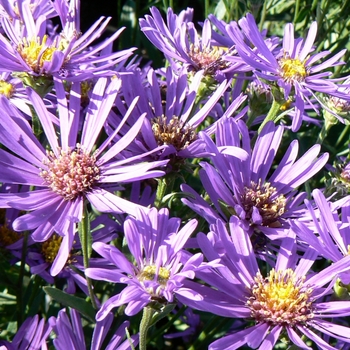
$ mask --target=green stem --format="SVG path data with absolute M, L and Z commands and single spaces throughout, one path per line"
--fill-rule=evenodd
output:
M 268 114 L 260 126 L 258 132 L 258 134 L 260 134 L 266 124 L 270 121 L 275 121 L 280 111 L 282 104 L 282 103 L 276 101 L 276 99 L 274 99 Z
M 335 116 L 334 116 L 327 111 L 325 111 L 324 116 L 324 123 L 317 139 L 316 143 L 321 144 L 322 144 L 332 126 L 337 124 L 338 122 L 338 121 Z
M 300 0 L 296 0 L 295 5 L 294 19 L 293 20 L 294 25 L 296 25 L 298 15 L 299 15 L 300 4 Z
M 204 3 L 205 13 L 205 18 L 207 18 L 210 12 L 209 7 L 209 0 L 206 0 L 204 1 L 205 5 Z
M 89 260 L 91 253 L 91 239 L 90 222 L 86 204 L 84 204 L 83 215 L 82 221 L 79 224 L 79 228 L 78 228 L 82 249 L 83 255 L 84 271 L 89 267 Z M 92 305 L 96 309 L 98 308 L 93 290 L 92 282 L 90 278 L 85 275 L 87 283 L 88 290 Z
M 155 201 L 155 207 L 159 209 L 160 208 L 164 205 L 164 201 L 163 200 L 166 194 L 169 194 L 172 190 L 174 185 L 175 179 L 174 175 L 169 175 L 162 178 L 158 179 L 158 183 Z
M 26 261 L 27 253 L 28 231 L 25 231 L 24 233 L 22 251 L 21 258 L 21 262 L 18 280 L 17 283 L 17 292 L 16 296 L 17 306 L 17 326 L 19 330 L 19 328 L 23 322 L 24 318 L 23 296 L 23 282 L 25 270 Z
M 349 130 L 350 126 L 350 125 L 346 125 L 345 127 L 338 138 L 336 143 L 335 147 L 338 147 L 343 139 L 347 134 Z
M 259 26 L 259 30 L 262 31 L 265 21 L 266 17 L 267 7 L 267 2 L 269 1 L 265 0 L 263 4 L 263 8 L 262 8 L 260 21 Z
M 149 307 L 145 307 L 143 310 L 143 314 L 140 325 L 139 332 L 139 349 L 142 350 L 146 350 L 147 338 L 148 329 L 150 328 L 153 315 L 154 315 L 155 311 L 153 308 Z
M 324 123 L 320 132 L 319 133 L 316 143 L 318 144 L 322 144 L 327 134 L 327 132 L 326 123 Z

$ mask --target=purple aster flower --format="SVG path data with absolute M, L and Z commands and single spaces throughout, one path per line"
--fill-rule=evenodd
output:
M 46 341 L 50 334 L 52 328 L 50 324 L 50 319 L 47 324 L 44 319 L 39 320 L 39 316 L 35 315 L 34 317 L 29 317 L 26 319 L 18 330 L 11 342 L 0 340 L 0 349 L 9 350 L 43 350 L 47 349 Z
M 48 76 L 62 77 L 66 80 L 83 80 L 97 74 L 101 76 L 118 62 L 123 61 L 131 55 L 134 49 L 110 53 L 104 52 L 120 34 L 123 29 L 118 30 L 109 38 L 94 47 L 90 47 L 93 42 L 100 37 L 108 24 L 110 18 L 101 18 L 84 34 L 80 35 L 79 21 L 80 11 L 79 1 L 72 0 L 68 3 L 60 0 L 54 2 L 54 6 L 58 12 L 63 28 L 60 34 L 47 34 L 47 27 L 50 23 L 40 16 L 36 21 L 28 8 L 20 14 L 24 17 L 15 21 L 6 16 L 2 17 L 2 24 L 6 37 L 0 33 L 0 70 L 8 72 L 16 72 L 26 83 L 34 88 L 39 84 L 43 84 L 48 88 L 51 80 L 47 81 Z M 35 80 L 38 76 L 42 77 L 41 81 Z M 106 72 L 110 75 L 114 74 Z
M 212 32 L 212 40 L 216 45 L 221 46 L 228 48 L 235 48 L 236 43 L 233 39 L 228 30 L 229 26 L 235 22 L 231 21 L 228 25 L 225 21 L 218 19 L 214 14 L 210 14 L 207 16 L 216 29 L 217 30 Z M 275 36 L 266 38 L 267 30 L 261 30 L 260 35 L 272 53 L 279 48 L 277 47 L 281 44 L 281 39 Z M 226 59 L 233 61 L 237 60 L 238 62 L 242 60 L 238 57 L 227 56 Z M 247 71 L 251 71 L 253 68 L 249 65 L 247 65 Z M 235 49 L 233 52 L 237 52 Z
M 73 236 L 73 243 L 71 248 L 65 245 L 64 237 L 54 233 L 50 238 L 41 243 L 35 242 L 30 235 L 27 240 L 26 257 L 25 262 L 29 267 L 32 274 L 40 276 L 50 284 L 54 284 L 55 279 L 52 276 L 56 277 L 67 283 L 65 289 L 66 293 L 74 294 L 78 285 L 88 296 L 88 292 L 85 279 L 74 270 L 83 270 L 83 264 L 81 252 L 81 245 L 78 233 Z M 106 214 L 102 214 L 91 222 L 91 238 L 93 242 L 109 242 L 117 238 L 116 232 L 117 228 L 120 232 L 120 225 L 113 220 L 109 218 Z M 18 240 L 14 243 L 5 247 L 17 258 L 16 262 L 21 260 L 22 256 L 23 242 L 23 237 L 14 231 L 13 234 L 17 234 Z M 12 230 L 5 228 L 8 235 Z
M 163 171 L 152 169 L 166 164 L 166 161 L 152 162 L 142 162 L 142 155 L 132 158 L 117 160 L 117 156 L 136 136 L 144 120 L 143 115 L 121 139 L 108 149 L 110 138 L 96 145 L 97 139 L 120 87 L 120 80 L 114 79 L 107 85 L 106 78 L 101 78 L 95 86 L 88 110 L 80 131 L 79 124 L 80 102 L 78 89 L 73 90 L 76 97 L 71 96 L 68 109 L 62 84 L 57 84 L 56 88 L 59 102 L 59 120 L 46 110 L 41 99 L 32 90 L 28 90 L 30 98 L 36 110 L 51 149 L 45 151 L 34 135 L 27 121 L 2 98 L 0 102 L 2 110 L 1 116 L 0 142 L 12 152 L 0 149 L 0 181 L 11 184 L 22 184 L 35 187 L 34 191 L 15 193 L 0 193 L 0 207 L 7 208 L 11 207 L 31 212 L 17 218 L 12 225 L 16 231 L 33 230 L 32 237 L 35 241 L 44 242 L 55 232 L 64 238 L 62 242 L 66 247 L 64 263 L 66 261 L 73 242 L 75 231 L 75 223 L 81 221 L 84 201 L 89 201 L 99 212 L 134 213 L 139 206 L 113 194 L 114 191 L 122 189 L 119 183 L 127 183 L 164 175 Z M 74 86 L 79 89 L 79 83 Z
M 210 273 L 198 273 L 199 277 L 222 293 L 220 299 L 205 298 L 200 302 L 192 302 L 190 306 L 222 316 L 236 318 L 244 318 L 255 321 L 254 325 L 225 336 L 209 345 L 209 350 L 220 349 L 237 349 L 246 344 L 252 348 L 267 349 L 273 349 L 282 332 L 289 338 L 290 342 L 303 349 L 312 349 L 303 341 L 302 336 L 306 336 L 322 349 L 331 349 L 330 345 L 324 342 L 319 334 L 322 333 L 349 343 L 350 339 L 349 328 L 334 323 L 333 318 L 348 316 L 350 312 L 350 301 L 327 301 L 326 296 L 332 293 L 332 288 L 339 274 L 348 270 L 350 255 L 319 272 L 309 271 L 318 255 L 316 251 L 310 247 L 300 259 L 296 253 L 296 243 L 295 236 L 291 234 L 283 240 L 277 256 L 276 263 L 266 276 L 261 272 L 248 235 L 240 226 L 237 217 L 233 216 L 229 224 L 230 231 L 228 232 L 223 222 L 219 220 L 212 227 L 223 242 L 219 248 L 224 250 L 221 262 L 224 266 Z M 209 260 L 219 256 L 217 245 L 204 234 L 199 234 L 198 239 L 201 248 Z
M 122 132 L 126 132 L 138 119 L 140 115 L 146 113 L 146 118 L 140 132 L 125 152 L 126 156 L 141 154 L 148 151 L 159 149 L 150 155 L 148 159 L 171 159 L 170 166 L 176 167 L 177 163 L 182 164 L 184 159 L 205 156 L 209 154 L 205 149 L 205 144 L 202 139 L 197 133 L 198 129 L 211 135 L 215 130 L 216 121 L 208 127 L 204 128 L 203 125 L 218 101 L 228 86 L 225 82 L 221 83 L 215 92 L 211 93 L 199 106 L 199 101 L 201 93 L 201 80 L 204 72 L 197 72 L 189 84 L 187 74 L 175 75 L 171 69 L 167 69 L 164 80 L 159 80 L 153 70 L 149 71 L 144 89 L 135 91 L 134 86 L 141 86 L 143 82 L 140 75 L 123 75 L 122 94 L 116 100 L 117 113 L 106 120 L 112 129 L 116 128 L 126 111 L 127 107 L 132 105 L 137 95 L 139 99 L 133 110 Z M 240 94 L 220 116 L 221 119 L 232 115 L 246 99 Z M 107 133 L 112 134 L 108 126 Z
M 248 64 L 252 66 L 257 77 L 275 84 L 282 89 L 285 101 L 291 100 L 295 101 L 296 115 L 292 122 L 292 130 L 297 131 L 301 124 L 301 117 L 304 110 L 304 106 L 306 102 L 312 105 L 311 98 L 315 99 L 326 109 L 335 114 L 314 94 L 317 92 L 346 99 L 349 99 L 345 94 L 338 90 L 339 86 L 335 84 L 336 80 L 328 78 L 332 73 L 326 69 L 345 63 L 339 60 L 344 54 L 346 50 L 341 51 L 330 58 L 320 63 L 314 64 L 331 53 L 326 51 L 310 55 L 314 50 L 313 47 L 317 32 L 317 23 L 313 22 L 305 39 L 294 39 L 294 27 L 290 23 L 285 26 L 283 41 L 283 46 L 278 53 L 272 52 L 262 37 L 255 22 L 254 18 L 251 14 L 247 14 L 247 16 L 239 21 L 240 29 L 236 22 L 232 22 L 226 26 L 227 32 L 236 45 L 236 49 L 243 60 Z
M 182 250 L 187 240 L 193 232 L 197 225 L 197 220 L 192 220 L 180 229 L 180 218 L 169 218 L 168 210 L 164 208 L 158 211 L 153 207 L 148 213 L 141 209 L 134 217 L 129 216 L 124 223 L 124 231 L 129 250 L 135 260 L 135 264 L 129 261 L 116 247 L 102 243 L 94 243 L 92 248 L 108 261 L 115 265 L 117 269 L 89 268 L 85 271 L 87 276 L 94 279 L 124 284 L 128 285 L 117 295 L 113 296 L 104 303 L 96 316 L 97 321 L 105 318 L 112 308 L 127 304 L 125 313 L 130 316 L 135 315 L 149 304 L 156 305 L 174 302 L 176 298 L 185 305 L 187 299 L 201 300 L 201 296 L 196 292 L 186 286 L 186 278 L 193 279 L 196 271 L 202 268 L 203 257 L 201 253 L 192 255 Z
M 192 10 L 183 11 L 179 16 L 175 15 L 170 7 L 167 12 L 167 23 L 165 23 L 158 8 L 152 7 L 150 9 L 152 16 L 146 15 L 144 19 L 140 19 L 140 26 L 142 31 L 152 43 L 154 45 L 165 54 L 166 58 L 170 61 L 173 70 L 178 71 L 181 66 L 178 62 L 187 68 L 187 72 L 204 70 L 204 75 L 215 77 L 218 81 L 222 80 L 225 71 L 229 70 L 242 71 L 241 67 L 243 63 L 237 63 L 234 65 L 224 59 L 229 50 L 211 44 L 212 28 L 209 20 L 205 20 L 200 37 L 193 22 L 191 22 L 192 16 Z M 186 16 L 186 14 L 190 11 L 191 16 Z
M 334 203 L 328 202 L 320 190 L 316 189 L 312 193 L 316 208 L 312 204 L 309 200 L 305 200 L 306 207 L 308 208 L 311 219 L 311 222 L 306 221 L 302 222 L 297 220 L 291 224 L 293 230 L 301 241 L 317 250 L 319 255 L 333 262 L 339 261 L 345 256 L 349 255 L 350 240 L 348 219 L 350 211 L 349 202 L 349 196 Z M 348 272 L 339 276 L 345 284 L 350 283 L 350 275 Z M 341 215 L 338 215 L 336 208 L 341 207 Z
M 70 318 L 65 309 L 59 311 L 57 318 L 51 318 L 50 323 L 56 336 L 53 342 L 56 350 L 86 350 L 88 348 L 85 342 L 81 317 L 75 309 L 69 309 Z M 125 350 L 132 349 L 130 345 L 136 346 L 138 342 L 138 336 L 134 335 L 130 337 L 130 339 L 123 340 L 126 336 L 126 331 L 130 322 L 126 321 L 121 324 L 108 343 L 103 349 L 108 350 Z M 92 340 L 90 348 L 92 350 L 100 350 L 105 340 L 106 340 L 113 321 L 113 316 L 110 312 L 106 317 L 106 318 L 96 323 L 92 337 Z
M 200 178 L 204 188 L 213 204 L 213 208 L 201 197 L 187 185 L 182 185 L 182 190 L 191 194 L 182 201 L 210 223 L 215 223 L 219 217 L 226 221 L 232 215 L 239 217 L 244 228 L 252 234 L 262 232 L 270 238 L 273 239 L 286 235 L 289 229 L 288 219 L 299 217 L 306 211 L 303 205 L 303 200 L 307 194 L 297 192 L 296 188 L 317 173 L 327 163 L 328 153 L 317 158 L 320 151 L 320 145 L 315 145 L 298 160 L 298 140 L 292 141 L 284 155 L 274 171 L 269 175 L 282 138 L 284 128 L 270 122 L 263 128 L 252 150 L 250 144 L 250 137 L 246 125 L 241 121 L 228 119 L 218 124 L 216 135 L 216 144 L 204 134 L 207 149 L 212 155 L 211 160 L 213 165 L 206 162 L 201 162 Z
M 53 2 L 45 0 L 31 0 L 27 1 L 7 0 L 0 0 L 0 18 L 7 18 L 8 20 L 16 23 L 16 26 L 22 26 L 25 18 L 25 13 L 30 13 L 35 21 L 41 16 L 46 19 L 50 19 L 58 14 L 54 10 Z

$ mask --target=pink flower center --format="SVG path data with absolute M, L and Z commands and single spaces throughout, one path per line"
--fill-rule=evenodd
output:
M 47 167 L 47 168 L 41 171 L 40 175 L 44 180 L 44 184 L 48 186 L 54 192 L 62 196 L 67 200 L 73 200 L 78 197 L 91 190 L 94 184 L 99 178 L 100 171 L 96 164 L 96 157 L 84 151 L 78 143 L 74 151 L 65 151 L 61 150 L 59 156 L 57 156 L 51 151 L 47 152 L 48 159 L 43 162 Z

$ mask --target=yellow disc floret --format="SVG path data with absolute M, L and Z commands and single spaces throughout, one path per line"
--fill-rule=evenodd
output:
M 259 272 L 254 279 L 254 283 L 251 287 L 251 297 L 248 298 L 246 305 L 250 308 L 252 317 L 258 322 L 266 322 L 273 325 L 292 326 L 305 323 L 309 319 L 313 318 L 310 296 L 313 290 L 304 285 L 304 278 L 296 276 L 293 270 L 290 269 L 278 271 L 272 269 L 268 277 L 264 279 Z
M 30 39 L 26 38 L 23 38 L 22 43 L 18 45 L 17 51 L 18 51 L 23 59 L 32 70 L 36 73 L 40 73 L 41 69 L 43 68 L 44 62 L 48 62 L 52 60 L 53 55 L 57 48 L 53 46 L 46 46 L 47 39 L 47 35 L 44 35 L 42 39 L 38 37 Z
M 296 81 L 301 82 L 299 81 L 304 81 L 308 73 L 307 72 L 305 65 L 305 61 L 303 62 L 301 61 L 297 58 L 291 58 L 285 55 L 285 57 L 281 58 L 279 61 L 279 65 L 281 69 L 281 75 L 285 81 L 286 81 L 293 84 Z
M 12 97 L 13 94 L 15 89 L 13 85 L 3 80 L 0 80 L 0 95 L 2 95 L 8 98 Z
M 163 267 L 159 267 L 158 274 L 156 274 L 157 270 L 157 266 L 155 265 L 148 265 L 143 269 L 138 278 L 141 281 L 147 280 L 151 281 L 157 278 L 157 282 L 162 285 L 165 286 L 170 277 L 170 271 L 167 269 Z
M 60 248 L 60 246 L 62 241 L 62 237 L 56 234 L 53 234 L 50 238 L 42 244 L 42 246 L 41 250 L 46 262 L 52 263 L 56 257 Z

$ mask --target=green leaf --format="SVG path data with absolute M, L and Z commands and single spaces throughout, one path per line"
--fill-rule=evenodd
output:
M 216 6 L 214 11 L 214 15 L 219 19 L 222 19 L 222 21 L 225 17 L 227 12 L 227 8 L 224 1 L 222 0 L 220 0 Z
M 85 300 L 81 298 L 66 293 L 58 289 L 51 287 L 44 287 L 44 292 L 48 295 L 53 299 L 65 306 L 67 306 L 75 309 L 90 320 L 91 322 L 95 322 L 95 311 L 91 304 Z
M 0 292 L 0 305 L 11 305 L 16 304 L 16 296 L 9 294 Z
M 155 324 L 160 320 L 166 316 L 175 308 L 176 304 L 166 304 L 168 305 L 164 306 L 160 312 L 158 311 L 156 312 L 152 318 L 150 327 L 151 326 Z

